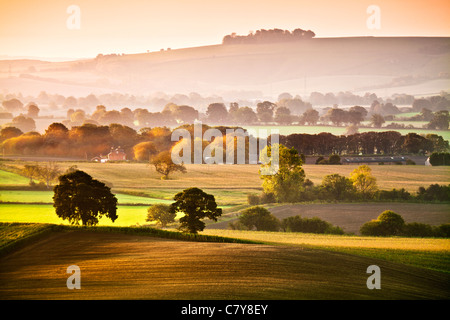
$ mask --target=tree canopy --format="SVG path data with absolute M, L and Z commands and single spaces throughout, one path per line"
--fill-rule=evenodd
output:
M 180 225 L 179 229 L 184 232 L 195 233 L 204 229 L 205 223 L 200 220 L 207 218 L 216 221 L 218 217 L 220 217 L 222 213 L 222 209 L 218 207 L 213 195 L 206 193 L 199 188 L 193 187 L 185 190 L 176 194 L 174 197 L 175 202 L 171 204 L 169 212 L 176 213 L 180 212 L 185 215 L 179 219 Z
M 278 157 L 279 167 L 277 173 L 270 175 L 261 175 L 263 182 L 263 188 L 265 193 L 273 193 L 278 202 L 292 202 L 299 197 L 300 192 L 302 191 L 305 174 L 302 165 L 302 160 L 296 149 L 292 148 L 288 148 L 280 144 L 278 147 L 278 155 L 272 154 L 272 146 L 268 146 L 263 150 L 261 158 L 265 156 L 270 157 Z M 263 163 L 262 167 L 266 167 L 268 165 Z M 269 163 L 266 161 L 261 161 L 264 163 Z
M 64 220 L 68 220 L 71 224 L 77 225 L 81 222 L 83 226 L 92 226 L 98 224 L 100 217 L 105 216 L 113 222 L 117 219 L 117 198 L 111 193 L 110 188 L 103 183 L 94 179 L 88 174 L 79 170 L 74 170 L 59 177 L 59 184 L 54 187 L 53 206 L 55 207 L 57 216 Z

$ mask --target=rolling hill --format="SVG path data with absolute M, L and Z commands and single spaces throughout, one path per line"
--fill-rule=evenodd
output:
M 422 95 L 435 94 L 450 88 L 449 68 L 450 48 L 450 37 L 350 37 L 346 38 L 316 38 L 304 41 L 266 44 L 217 45 L 125 55 L 100 55 L 92 59 L 61 62 L 48 62 L 36 60 L 0 60 L 0 86 L 9 92 L 19 92 L 36 95 L 43 91 L 65 95 L 84 96 L 93 93 L 119 92 L 139 95 L 159 92 L 188 94 L 194 92 L 213 95 L 217 94 L 227 99 L 274 97 L 283 92 L 289 92 L 293 94 L 308 95 L 313 91 L 328 92 L 351 91 L 355 93 L 375 92 L 380 95 L 399 93 Z
M 327 300 L 358 299 L 379 299 L 383 300 L 402 299 L 448 299 L 448 274 L 380 260 L 340 253 L 311 249 L 299 246 L 276 246 L 272 245 L 192 242 L 124 234 L 82 231 L 69 232 L 54 232 L 2 258 L 0 266 L 0 298 L 25 300 L 60 299 L 99 300 L 108 299 L 168 299 L 191 300 L 230 299 L 234 300 L 249 299 L 265 300 L 276 299 L 286 300 L 319 299 Z M 368 276 L 366 269 L 371 265 L 378 265 L 382 271 L 381 290 L 369 290 L 366 285 Z M 81 290 L 67 290 L 66 281 L 69 276 L 66 272 L 67 267 L 75 264 L 81 269 Z

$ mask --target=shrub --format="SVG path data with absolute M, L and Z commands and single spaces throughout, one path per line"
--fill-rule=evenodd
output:
M 428 187 L 429 188 L 420 187 L 417 194 L 417 198 L 421 200 L 430 201 L 450 201 L 450 185 L 444 186 L 446 185 L 442 186 L 437 184 L 433 184 Z
M 392 211 L 388 210 L 386 210 L 376 219 L 381 222 L 386 231 L 389 235 L 394 235 L 399 234 L 402 230 L 405 224 L 405 223 L 402 217 L 398 214 Z
M 315 164 L 319 164 L 322 160 L 325 160 L 323 156 L 320 156 L 316 159 Z
M 431 165 L 434 166 L 450 165 L 450 153 L 441 153 L 435 152 L 430 155 L 429 160 Z
M 419 223 L 413 222 L 415 223 L 410 223 L 405 225 L 402 232 L 402 235 L 409 237 L 432 237 L 436 235 L 435 229 L 434 231 L 432 227 L 432 226 L 427 224 Z
M 254 206 L 244 210 L 238 221 L 249 230 L 255 229 L 259 231 L 278 231 L 280 224 L 279 220 L 274 216 L 266 208 L 259 206 Z
M 274 193 L 268 192 L 269 193 L 263 192 L 260 197 L 260 204 L 276 203 L 276 199 Z
M 302 232 L 306 233 L 331 234 L 343 234 L 344 232 L 341 228 L 334 226 L 331 224 L 316 217 L 312 218 L 303 218 L 298 215 L 283 219 L 281 223 L 281 227 L 283 231 L 290 232 Z
M 385 210 L 376 220 L 373 220 L 362 225 L 359 232 L 363 235 L 372 236 L 388 236 L 399 235 L 403 230 L 405 223 L 402 217 L 394 212 L 389 210 Z
M 440 237 L 450 238 L 450 225 L 448 222 L 447 224 L 443 224 L 439 226 L 437 232 Z
M 395 189 L 395 188 L 389 191 L 387 190 L 381 190 L 376 193 L 375 198 L 375 199 L 380 200 L 409 200 L 412 198 L 411 194 L 404 189 L 405 188 L 399 189 Z
M 341 159 L 339 155 L 335 154 L 334 154 L 329 157 L 328 162 L 330 164 L 341 164 Z
M 247 197 L 248 204 L 253 206 L 258 205 L 259 205 L 260 201 L 260 197 L 259 199 L 258 195 L 252 194 L 248 194 Z

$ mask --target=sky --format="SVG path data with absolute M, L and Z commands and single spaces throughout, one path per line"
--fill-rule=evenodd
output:
M 234 32 L 240 35 L 246 35 L 251 31 L 277 28 L 291 31 L 297 28 L 314 31 L 318 37 L 379 36 L 450 36 L 450 1 L 442 0 L 292 0 L 126 0 L 0 0 L 0 58 L 25 57 L 58 58 L 92 58 L 98 54 L 123 53 L 139 53 L 167 48 L 174 49 L 219 44 L 224 36 Z

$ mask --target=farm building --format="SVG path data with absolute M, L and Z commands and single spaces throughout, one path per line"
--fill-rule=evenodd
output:
M 105 156 L 102 156 L 102 155 L 92 158 L 91 161 L 99 162 L 103 163 L 109 161 L 126 160 L 126 154 L 123 149 L 120 148 L 120 146 L 116 148 L 114 148 L 112 147 L 110 152 Z
M 403 157 L 348 157 L 350 158 L 346 158 L 342 159 L 342 164 L 366 164 L 381 163 L 386 164 L 399 163 L 403 164 L 407 162 L 407 158 Z

